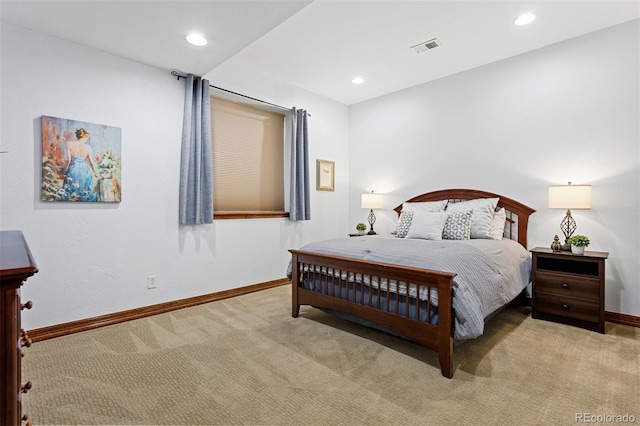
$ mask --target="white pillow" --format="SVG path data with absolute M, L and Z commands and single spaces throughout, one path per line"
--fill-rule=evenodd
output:
M 425 202 L 407 202 L 403 203 L 402 207 L 402 211 L 414 211 L 418 210 L 430 212 L 441 212 L 445 211 L 448 200 L 439 200 L 441 201 Z
M 488 239 L 492 237 L 490 236 L 494 214 L 499 198 L 480 198 L 482 199 L 477 199 L 455 203 L 450 203 L 447 207 L 447 212 L 456 212 L 473 210 L 473 214 L 471 220 L 471 239 L 477 239 L 481 238 Z
M 443 230 L 443 239 L 452 240 L 469 240 L 471 231 L 471 223 L 473 211 L 469 210 L 464 212 L 449 212 L 448 217 Z
M 430 212 L 418 210 L 413 211 L 413 218 L 408 232 L 405 238 L 412 239 L 442 240 L 443 229 L 449 215 L 445 212 Z
M 495 240 L 499 240 L 503 239 L 506 220 L 506 212 L 504 206 L 494 213 L 494 216 L 492 222 L 492 227 L 490 233 L 490 238 Z
M 404 238 L 408 229 L 409 224 L 410 226 L 411 217 L 404 218 L 404 224 L 403 222 L 402 213 L 410 213 L 416 210 L 435 212 L 440 212 L 445 211 L 448 200 L 439 200 L 441 201 L 427 202 L 407 202 L 403 203 L 400 217 L 398 219 L 396 226 L 395 235 L 400 238 Z M 407 226 L 407 229 L 402 230 L 403 226 Z

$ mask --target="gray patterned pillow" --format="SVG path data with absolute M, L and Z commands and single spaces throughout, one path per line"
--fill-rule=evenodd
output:
M 491 226 L 494 214 L 499 198 L 482 198 L 454 203 L 447 204 L 446 212 L 456 212 L 473 210 L 473 216 L 471 222 L 471 238 L 490 238 Z
M 473 210 L 468 211 L 450 212 L 444 227 L 442 238 L 450 240 L 469 240 L 471 232 L 471 221 Z
M 397 223 L 395 233 L 395 237 L 400 238 L 405 238 L 410 228 L 413 216 L 413 212 L 407 212 L 403 211 L 400 215 L 399 219 Z

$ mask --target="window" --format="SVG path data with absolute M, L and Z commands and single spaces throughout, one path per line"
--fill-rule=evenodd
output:
M 212 143 L 214 194 L 214 218 L 219 219 L 268 217 L 289 217 L 284 208 L 284 115 L 212 96 L 211 101 Z

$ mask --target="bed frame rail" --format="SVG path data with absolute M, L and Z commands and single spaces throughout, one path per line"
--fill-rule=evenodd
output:
M 453 318 L 452 305 L 454 273 L 366 261 L 297 250 L 289 250 L 292 254 L 292 317 L 298 317 L 301 304 L 348 313 L 380 325 L 437 352 L 443 377 L 453 377 Z M 428 322 L 432 312 L 432 289 L 438 292 L 438 322 L 435 326 Z M 427 310 L 427 322 L 410 318 L 410 302 L 415 305 L 415 315 L 419 317 L 420 307 Z M 319 284 L 319 291 L 305 289 L 302 284 L 305 278 Z M 390 288 L 390 282 L 397 283 L 397 287 L 405 290 L 397 292 Z M 413 296 L 416 294 L 427 295 L 426 300 Z M 383 296 L 386 303 L 380 303 Z M 404 308 L 399 304 L 402 299 Z M 353 297 L 349 297 L 350 291 Z

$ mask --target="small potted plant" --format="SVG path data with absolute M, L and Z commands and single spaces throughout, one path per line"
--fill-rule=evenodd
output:
M 590 241 L 588 237 L 584 235 L 577 234 L 570 237 L 567 242 L 571 247 L 572 253 L 582 255 L 585 249 L 590 243 Z
M 357 230 L 359 235 L 364 235 L 364 234 L 366 230 L 366 225 L 363 223 L 358 223 L 356 226 L 356 230 Z

